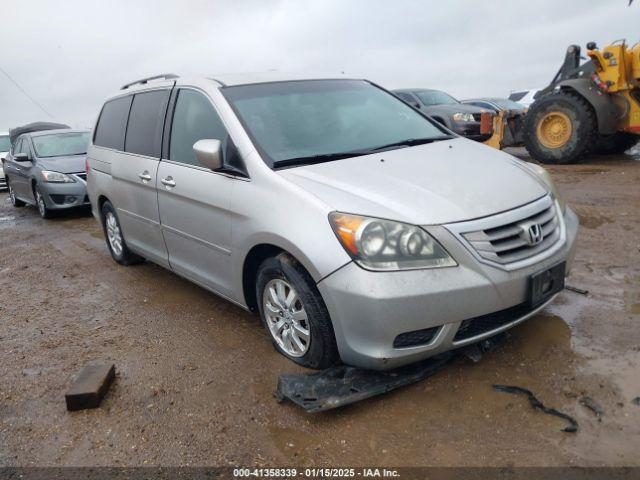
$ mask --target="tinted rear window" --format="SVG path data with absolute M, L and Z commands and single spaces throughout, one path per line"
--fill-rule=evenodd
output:
M 120 150 L 124 150 L 124 140 L 127 120 L 132 99 L 132 96 L 128 96 L 109 101 L 105 104 L 102 110 L 96 129 L 94 140 L 94 144 L 100 146 Z
M 168 99 L 170 90 L 158 90 L 137 94 L 134 97 L 128 123 L 125 144 L 125 151 L 138 154 L 155 157 L 160 157 L 160 152 L 162 132 Z

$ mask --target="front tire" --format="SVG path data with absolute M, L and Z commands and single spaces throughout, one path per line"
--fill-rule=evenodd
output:
M 259 269 L 256 282 L 257 301 L 262 322 L 270 336 L 273 344 L 277 351 L 294 362 L 308 368 L 323 369 L 340 362 L 333 328 L 327 308 L 311 276 L 295 259 L 286 253 L 282 253 L 263 262 Z
M 36 205 L 41 218 L 46 219 L 50 219 L 53 215 L 52 210 L 47 207 L 44 198 L 44 196 L 41 191 L 39 186 L 36 184 L 34 187 L 34 196 L 36 201 Z
M 575 163 L 592 150 L 598 137 L 596 117 L 591 105 L 582 97 L 574 93 L 561 91 L 543 96 L 532 105 L 526 115 L 523 136 L 525 146 L 532 157 L 544 164 L 564 164 Z
M 114 207 L 109 201 L 105 201 L 101 209 L 101 213 L 103 228 L 109 251 L 114 261 L 125 266 L 141 263 L 144 259 L 130 250 L 126 244 L 118 218 Z

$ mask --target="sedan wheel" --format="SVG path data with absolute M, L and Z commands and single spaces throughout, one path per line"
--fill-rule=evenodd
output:
M 17 198 L 13 189 L 12 185 L 9 181 L 8 183 L 9 195 L 11 202 L 14 207 L 21 207 L 25 206 L 25 203 Z
M 51 217 L 51 210 L 47 207 L 43 196 L 38 186 L 35 186 L 35 197 L 37 206 L 39 213 L 42 218 L 47 219 Z
M 107 236 L 110 246 L 113 252 L 117 256 L 121 256 L 123 251 L 122 238 L 121 232 L 115 215 L 111 212 L 107 212 L 105 219 L 105 223 Z
M 295 290 L 289 283 L 282 279 L 272 279 L 266 285 L 263 294 L 263 310 L 269 331 L 279 347 L 292 357 L 301 357 L 305 355 L 309 348 L 311 341 L 311 334 L 307 314 L 300 298 Z

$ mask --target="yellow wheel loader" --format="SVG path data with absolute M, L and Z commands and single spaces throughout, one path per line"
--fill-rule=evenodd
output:
M 618 41 L 599 50 L 594 42 L 587 43 L 587 54 L 590 59 L 581 65 L 580 47 L 572 44 L 567 50 L 564 63 L 549 86 L 538 93 L 525 118 L 522 133 L 524 143 L 530 155 L 542 163 L 555 164 L 575 163 L 592 150 L 601 153 L 622 153 L 635 145 L 640 139 L 640 43 L 629 48 L 624 41 Z

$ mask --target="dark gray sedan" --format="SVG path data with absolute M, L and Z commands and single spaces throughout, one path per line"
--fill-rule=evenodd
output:
M 491 131 L 483 132 L 481 126 L 481 113 L 491 113 L 491 111 L 471 105 L 465 105 L 447 93 L 438 90 L 426 89 L 402 89 L 393 91 L 399 98 L 436 120 L 459 135 L 481 142 L 486 141 L 491 135 Z
M 75 208 L 90 205 L 86 192 L 86 175 L 85 166 L 87 146 L 90 140 L 90 132 L 86 130 L 57 129 L 24 133 L 13 139 L 12 148 L 3 165 L 11 200 L 14 206 L 19 207 L 29 204 L 36 205 L 42 218 L 50 218 L 55 210 Z

